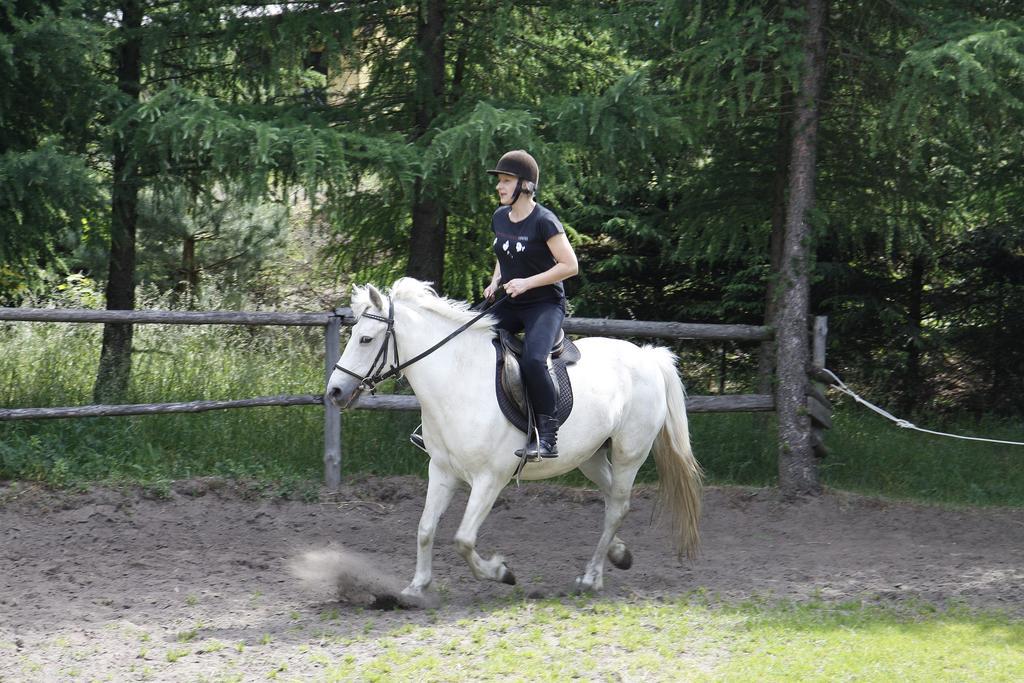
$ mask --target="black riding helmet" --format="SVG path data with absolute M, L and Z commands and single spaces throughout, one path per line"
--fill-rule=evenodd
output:
M 512 197 L 512 205 L 516 202 L 523 188 L 523 181 L 530 183 L 526 191 L 536 195 L 536 189 L 539 182 L 539 167 L 535 159 L 525 150 L 514 150 L 502 155 L 495 168 L 486 172 L 493 175 L 504 174 L 514 176 L 519 179 Z

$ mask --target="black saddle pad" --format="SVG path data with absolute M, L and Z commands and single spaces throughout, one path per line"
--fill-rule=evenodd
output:
M 522 343 L 513 335 L 503 330 L 498 330 L 498 335 L 492 340 L 496 350 L 496 364 L 495 383 L 497 400 L 502 413 L 516 428 L 525 433 L 528 427 L 528 420 L 525 410 L 526 393 L 522 384 L 517 357 Z M 582 355 L 571 339 L 563 335 L 553 350 L 549 366 L 556 392 L 556 402 L 557 418 L 563 424 L 573 410 L 573 394 L 567 366 L 576 362 Z

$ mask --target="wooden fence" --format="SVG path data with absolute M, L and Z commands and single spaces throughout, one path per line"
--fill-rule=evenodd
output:
M 181 312 L 145 310 L 121 311 L 65 309 L 0 308 L 0 320 L 36 322 L 168 324 L 201 324 L 299 326 L 324 328 L 325 385 L 340 355 L 340 326 L 354 324 L 351 309 L 345 308 L 319 313 L 257 312 Z M 269 396 L 232 400 L 203 400 L 179 403 L 116 405 L 96 405 L 48 408 L 0 408 L 0 421 L 194 412 L 249 407 L 323 404 L 325 413 L 324 481 L 330 490 L 336 490 L 340 484 L 341 458 L 341 413 L 319 394 Z M 563 326 L 567 333 L 576 335 L 673 339 L 671 340 L 764 341 L 772 338 L 772 330 L 766 326 L 612 320 L 568 317 Z M 767 394 L 688 396 L 687 412 L 761 412 L 774 410 L 774 397 Z M 354 404 L 354 408 L 374 410 L 418 410 L 420 405 L 413 395 L 364 395 Z

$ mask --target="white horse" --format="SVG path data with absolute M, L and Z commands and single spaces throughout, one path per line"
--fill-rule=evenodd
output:
M 349 341 L 329 381 L 325 397 L 344 410 L 360 393 L 399 365 L 421 405 L 424 441 L 430 457 L 428 489 L 418 529 L 418 548 L 415 575 L 402 594 L 413 599 L 422 598 L 432 579 L 432 552 L 436 526 L 461 481 L 472 489 L 455 539 L 456 548 L 477 578 L 515 584 L 515 577 L 500 554 L 484 560 L 476 551 L 477 533 L 501 490 L 513 478 L 520 460 L 514 454 L 526 439 L 501 413 L 495 395 L 495 352 L 491 342 L 494 320 L 486 316 L 426 356 L 415 358 L 475 317 L 466 304 L 439 297 L 427 283 L 403 277 L 384 295 L 371 285 L 354 288 L 351 306 L 356 320 Z M 659 473 L 662 514 L 669 520 L 678 555 L 694 556 L 698 546 L 702 472 L 691 451 L 683 387 L 677 375 L 674 355 L 667 349 L 605 338 L 587 338 L 576 342 L 583 357 L 569 368 L 575 407 L 559 431 L 559 457 L 527 463 L 521 475 L 524 480 L 546 479 L 578 468 L 600 488 L 605 500 L 604 528 L 593 555 L 576 584 L 577 591 L 602 590 L 605 556 L 617 567 L 628 568 L 633 559 L 616 533 L 628 509 L 634 477 L 652 449 Z

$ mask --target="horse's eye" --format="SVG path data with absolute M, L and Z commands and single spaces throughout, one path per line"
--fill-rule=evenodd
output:
M 363 344 L 367 344 L 371 342 L 372 341 L 372 337 L 368 336 L 362 336 L 360 339 L 360 343 Z

